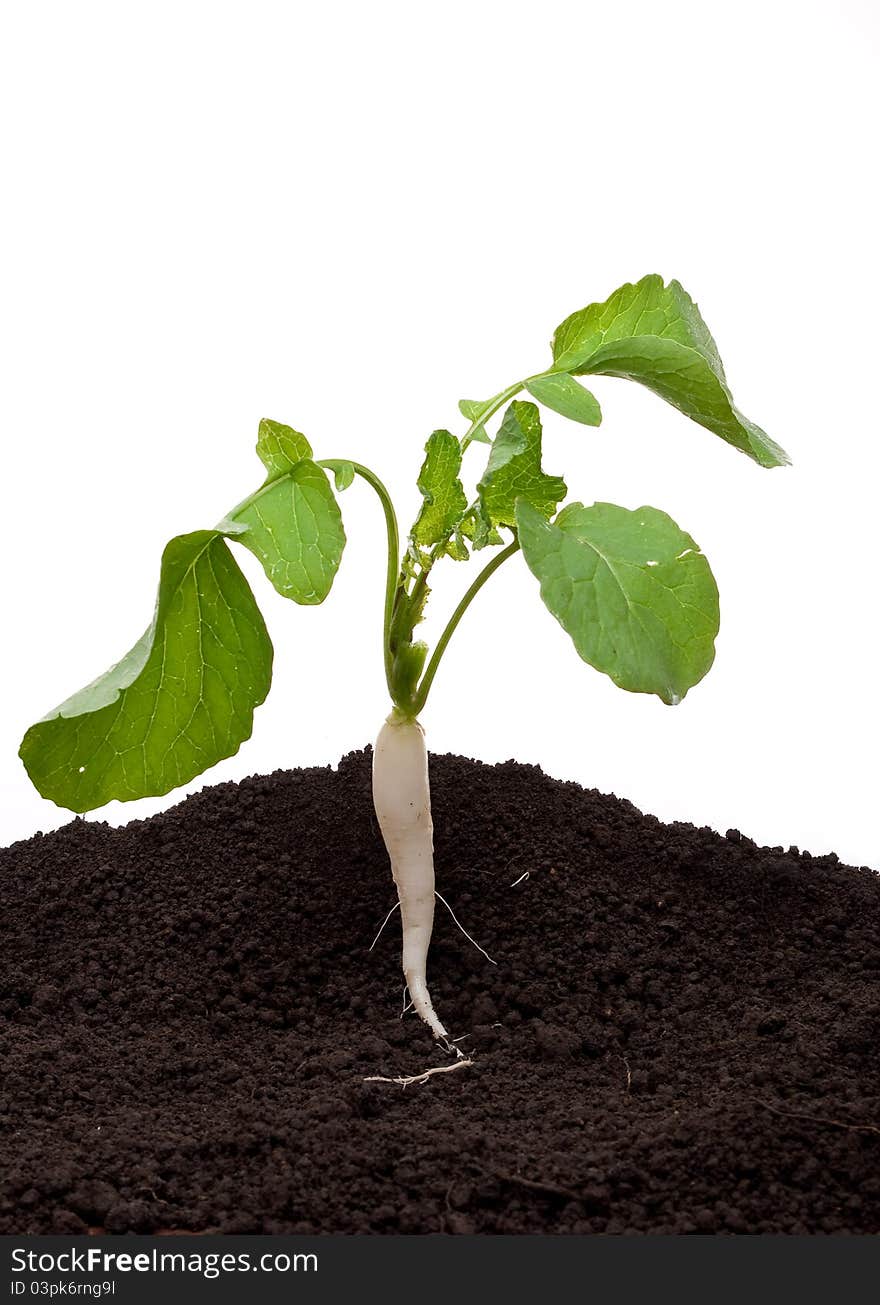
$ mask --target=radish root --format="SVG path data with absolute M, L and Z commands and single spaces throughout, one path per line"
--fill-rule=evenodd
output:
M 493 965 L 497 965 L 497 963 L 488 953 L 464 928 L 459 921 L 447 900 L 435 889 L 435 897 L 445 906 L 455 925 L 469 942 Z
M 448 1032 L 435 1012 L 427 985 L 426 965 L 434 918 L 434 894 L 433 832 L 428 773 L 428 762 L 423 730 L 419 722 L 395 710 L 388 718 L 378 736 L 373 755 L 373 799 L 378 822 L 388 853 L 400 903 L 403 939 L 402 950 L 402 969 L 414 1008 L 438 1041 L 451 1049 Z
M 368 949 L 368 953 L 373 950 L 381 935 L 395 911 L 400 908 L 399 899 L 387 913 L 378 931 Z
M 431 1076 L 455 1071 L 472 1065 L 473 1061 L 468 1058 L 462 1058 L 448 1065 L 431 1068 L 417 1075 L 389 1077 L 383 1076 L 372 1076 L 364 1078 L 363 1082 L 380 1082 L 393 1084 L 405 1088 L 409 1086 L 426 1082 Z

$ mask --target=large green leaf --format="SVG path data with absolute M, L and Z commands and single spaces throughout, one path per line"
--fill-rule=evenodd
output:
M 565 482 L 560 478 L 546 474 L 541 468 L 541 447 L 542 429 L 537 405 L 515 399 L 508 408 L 492 446 L 486 470 L 478 486 L 479 498 L 484 518 L 493 526 L 514 526 L 516 522 L 516 500 L 524 500 L 545 516 L 550 516 L 566 493 Z
M 306 437 L 291 427 L 269 419 L 261 419 L 258 430 L 257 452 L 267 471 L 267 482 L 292 471 L 301 460 L 312 458 L 312 450 Z
M 598 426 L 601 422 L 601 409 L 595 397 L 573 377 L 565 372 L 551 373 L 534 376 L 525 382 L 525 387 L 532 396 L 545 406 L 570 419 L 589 426 Z
M 237 541 L 249 548 L 260 560 L 268 577 L 278 592 L 300 604 L 311 605 L 321 603 L 329 592 L 338 569 L 345 542 L 345 536 L 338 504 L 326 473 L 311 459 L 297 461 L 291 470 L 270 480 L 222 525 L 229 526 Z
M 714 642 L 719 626 L 718 591 L 707 561 L 694 542 L 667 514 L 647 506 L 632 511 L 606 503 L 568 505 L 552 523 L 522 499 L 517 506 L 519 541 L 528 566 L 540 582 L 542 600 L 571 637 L 580 656 L 626 690 L 656 694 L 673 706 L 708 672 L 714 658 Z
M 425 445 L 425 457 L 417 483 L 424 500 L 412 532 L 414 542 L 423 547 L 429 547 L 447 538 L 461 519 L 467 507 L 467 499 L 459 476 L 462 460 L 462 451 L 460 441 L 447 430 L 435 430 Z
M 640 382 L 711 431 L 767 468 L 787 464 L 789 456 L 759 427 L 743 416 L 734 404 L 715 343 L 694 302 L 676 280 L 665 286 L 661 277 L 650 274 L 636 284 L 624 284 L 605 303 L 591 305 L 571 315 L 555 331 L 552 347 L 557 372 L 614 375 Z
M 125 801 L 169 792 L 235 752 L 251 734 L 254 708 L 264 701 L 271 682 L 273 647 L 248 583 L 218 531 L 201 531 L 173 538 L 163 552 L 158 599 L 152 624 L 126 657 L 27 731 L 19 752 L 33 782 L 42 795 L 76 812 L 90 811 L 114 799 Z

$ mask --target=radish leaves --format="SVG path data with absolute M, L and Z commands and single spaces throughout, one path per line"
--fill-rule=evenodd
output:
M 563 372 L 546 374 L 533 377 L 525 382 L 525 387 L 532 396 L 545 406 L 570 419 L 588 426 L 598 426 L 601 421 L 601 412 L 598 402 L 591 393 L 569 374 Z
M 289 426 L 264 418 L 259 424 L 257 447 L 257 454 L 267 470 L 267 483 L 272 480 L 291 471 L 301 460 L 312 458 L 312 451 L 307 438 Z
M 487 444 L 492 442 L 482 422 L 483 417 L 490 411 L 490 403 L 468 400 L 460 400 L 458 406 L 461 413 L 473 426 L 470 436 L 471 441 Z
M 541 468 L 541 451 L 542 429 L 537 407 L 532 403 L 515 400 L 510 404 L 492 447 L 486 469 L 478 488 L 483 516 L 494 526 L 512 526 L 516 524 L 515 506 L 518 500 L 525 501 L 544 515 L 550 515 L 566 492 L 565 482 L 559 477 L 547 475 Z
M 334 475 L 336 489 L 341 492 L 348 488 L 354 481 L 356 474 L 354 466 L 350 461 L 342 460 L 334 463 L 332 468 Z
M 719 622 L 718 591 L 708 563 L 692 539 L 663 512 L 646 506 L 632 511 L 606 503 L 568 505 L 551 524 L 522 499 L 517 507 L 520 546 L 528 566 L 541 583 L 541 598 L 572 639 L 581 657 L 628 691 L 657 694 L 667 704 L 674 705 L 706 674 L 712 663 Z
M 340 562 L 345 542 L 340 510 L 326 474 L 314 461 L 307 457 L 293 465 L 292 469 L 271 479 L 224 522 L 236 540 L 250 549 L 261 561 L 267 576 L 280 594 L 304 605 L 320 604 L 328 594 Z
M 42 795 L 76 812 L 86 812 L 115 799 L 125 800 L 167 793 L 234 752 L 251 733 L 254 708 L 264 701 L 271 682 L 273 652 L 270 638 L 250 588 L 219 531 L 201 531 L 173 538 L 163 552 L 157 608 L 150 627 L 121 662 L 28 730 L 19 752 L 31 778 Z
M 269 692 L 273 649 L 250 588 L 225 541 L 241 544 L 255 554 L 276 591 L 300 605 L 315 605 L 327 598 L 347 543 L 336 495 L 359 480 L 379 496 L 386 527 L 387 559 L 382 627 L 383 664 L 389 693 L 400 719 L 413 721 L 426 701 L 440 660 L 472 599 L 505 561 L 521 549 L 547 607 L 571 637 L 580 656 L 625 689 L 678 703 L 711 667 L 719 619 L 717 590 L 708 563 L 690 536 L 659 510 L 573 503 L 556 513 L 567 492 L 565 481 L 542 468 L 542 425 L 538 405 L 590 428 L 603 418 L 597 401 L 577 378 L 597 374 L 637 380 L 766 468 L 787 463 L 785 452 L 735 408 L 715 344 L 696 306 L 678 283 L 651 275 L 564 319 L 553 337 L 553 366 L 480 400 L 460 400 L 458 409 L 469 425 L 459 437 L 442 428 L 429 435 L 417 482 L 422 503 L 402 551 L 396 510 L 384 485 L 368 467 L 349 459 L 314 460 L 310 442 L 294 428 L 275 421 L 260 421 L 256 450 L 267 474 L 262 484 L 215 528 L 173 538 L 163 553 L 158 600 L 152 626 L 123 660 L 26 732 L 20 751 L 29 774 L 42 794 L 76 811 L 168 791 L 232 754 L 251 733 L 253 712 Z M 431 651 L 414 637 L 431 592 L 432 568 L 446 556 L 464 562 L 485 549 L 497 549 L 473 578 Z M 488 461 L 471 497 L 463 487 L 463 457 L 473 443 L 489 443 Z M 494 440 L 489 426 L 502 413 Z
M 639 381 L 693 419 L 768 468 L 787 464 L 787 454 L 759 427 L 745 418 L 733 403 L 717 348 L 695 304 L 676 280 L 665 286 L 660 276 L 647 276 L 636 284 L 625 284 L 603 303 L 590 305 L 568 317 L 555 331 L 552 348 L 557 372 L 612 375 Z
M 462 460 L 461 442 L 447 430 L 435 430 L 430 437 L 425 448 L 426 455 L 417 483 L 424 500 L 423 504 L 412 530 L 412 538 L 416 544 L 425 547 L 447 540 L 467 510 L 467 499 L 459 476 Z

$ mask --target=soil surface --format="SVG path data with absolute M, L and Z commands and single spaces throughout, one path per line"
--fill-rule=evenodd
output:
M 436 1006 L 475 1063 L 413 1087 L 363 1081 L 369 1075 L 410 1075 L 450 1061 L 412 1013 L 400 1019 L 399 925 L 393 916 L 371 954 L 368 946 L 396 898 L 371 810 L 369 751 L 347 756 L 338 767 L 288 772 L 205 789 L 163 815 L 118 829 L 82 819 L 0 853 L 0 1232 L 455 1233 L 880 1233 L 880 875 L 796 850 L 762 849 L 738 833 L 663 824 L 623 801 L 549 779 L 536 768 L 439 756 L 431 760 L 439 889 L 494 965 L 469 943 L 439 903 L 429 977 Z

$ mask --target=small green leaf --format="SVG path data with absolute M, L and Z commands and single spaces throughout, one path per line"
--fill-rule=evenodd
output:
M 492 447 L 486 470 L 478 486 L 480 503 L 484 516 L 492 526 L 514 526 L 516 522 L 515 507 L 517 500 L 524 500 L 545 516 L 551 515 L 566 492 L 565 482 L 561 478 L 548 475 L 541 469 L 541 445 L 542 429 L 538 410 L 535 404 L 515 399 L 509 406 Z
M 416 580 L 420 573 L 430 568 L 431 564 L 431 556 L 430 551 L 419 547 L 411 539 L 401 561 L 401 571 L 407 580 Z
M 273 649 L 251 589 L 218 531 L 201 531 L 173 538 L 163 552 L 158 599 L 152 624 L 125 658 L 26 732 L 19 753 L 34 784 L 43 796 L 77 813 L 92 810 L 114 799 L 125 801 L 167 793 L 235 752 L 251 734 L 254 708 L 264 701 L 271 682 Z
M 651 275 L 634 284 L 625 284 L 601 304 L 592 304 L 567 318 L 555 331 L 552 347 L 557 370 L 577 375 L 598 374 L 618 376 L 640 382 L 696 421 L 767 468 L 788 464 L 788 456 L 762 429 L 744 417 L 734 404 L 715 343 L 695 304 L 676 280 L 665 286 L 660 276 Z
M 570 375 L 563 373 L 550 373 L 533 377 L 525 382 L 525 387 L 532 396 L 545 406 L 570 419 L 588 426 L 598 426 L 601 422 L 601 409 L 595 397 Z
M 491 401 L 484 401 L 460 400 L 458 406 L 461 413 L 470 423 L 478 422 L 470 436 L 472 442 L 483 443 L 492 443 L 483 423 L 478 420 L 489 408 Z
M 444 554 L 458 561 L 467 561 L 470 556 L 467 544 L 461 532 L 457 529 L 445 546 L 444 550 Z
M 503 544 L 504 540 L 500 533 L 494 528 L 483 513 L 479 499 L 471 508 L 461 522 L 459 528 L 461 535 L 472 542 L 473 548 L 478 551 L 488 546 L 495 546 Z
M 467 507 L 467 499 L 459 475 L 462 459 L 462 452 L 459 440 L 447 430 L 435 430 L 429 438 L 425 447 L 426 455 L 417 482 L 424 501 L 411 534 L 416 544 L 427 547 L 446 539 L 462 517 Z
M 224 524 L 245 528 L 234 531 L 236 540 L 250 549 L 260 560 L 268 577 L 278 592 L 300 604 L 311 605 L 322 603 L 329 592 L 338 569 L 345 543 L 345 535 L 337 502 L 325 472 L 313 461 L 305 459 L 297 462 L 289 472 L 271 480 Z
M 307 438 L 289 426 L 267 419 L 260 420 L 258 431 L 257 452 L 267 471 L 267 483 L 291 471 L 301 460 L 312 458 L 312 451 Z
M 718 591 L 707 561 L 691 538 L 667 514 L 648 506 L 631 511 L 606 503 L 568 505 L 552 524 L 523 499 L 517 505 L 519 540 L 527 564 L 540 583 L 542 600 L 571 637 L 580 656 L 626 690 L 656 694 L 673 706 L 708 672 L 714 658 L 714 642 L 719 626 Z
M 335 484 L 337 491 L 342 492 L 346 490 L 353 482 L 355 478 L 355 469 L 353 464 L 349 461 L 335 461 L 330 465 L 333 472 Z

